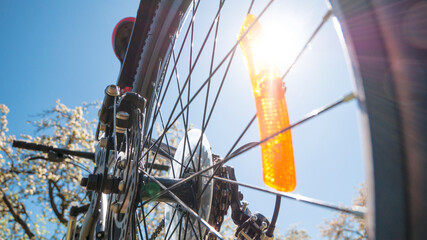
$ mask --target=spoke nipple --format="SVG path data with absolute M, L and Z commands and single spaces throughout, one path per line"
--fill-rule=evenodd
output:
M 323 18 L 323 21 L 326 22 L 332 15 L 333 14 L 331 9 L 330 8 Z
M 355 94 L 353 93 L 349 93 L 351 94 L 346 95 L 343 100 L 345 102 L 347 102 L 354 99 L 355 98 Z
M 123 180 L 122 179 L 119 183 L 118 188 L 121 193 L 124 189 L 125 187 L 125 181 Z

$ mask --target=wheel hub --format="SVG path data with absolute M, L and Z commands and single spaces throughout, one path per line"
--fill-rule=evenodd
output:
M 213 162 L 213 158 L 209 142 L 206 136 L 198 129 L 192 129 L 187 132 L 187 135 L 180 142 L 174 156 L 174 160 L 169 171 L 169 177 L 177 179 L 185 177 L 194 173 L 212 166 Z M 198 176 L 194 178 L 194 194 L 195 202 L 193 209 L 200 217 L 206 220 L 209 218 L 212 202 L 213 190 L 213 183 L 207 178 Z M 172 229 L 177 225 L 178 225 L 185 213 L 180 206 L 176 204 L 171 206 L 166 206 L 165 211 L 165 225 L 167 228 L 170 224 Z M 186 230 L 181 232 L 181 235 L 192 238 L 195 238 L 193 229 L 189 226 Z M 201 224 L 195 218 L 190 217 L 191 222 L 198 228 L 197 224 Z M 202 174 L 211 176 L 213 174 L 213 170 L 211 169 Z M 180 239 L 179 233 L 175 232 L 172 237 Z

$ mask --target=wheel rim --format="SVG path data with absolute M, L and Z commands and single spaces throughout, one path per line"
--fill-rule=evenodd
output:
M 198 119 L 200 123 L 196 127 L 201 128 L 202 132 L 211 131 L 204 125 L 209 123 L 213 109 L 214 108 L 220 91 L 214 92 L 222 87 L 224 79 L 218 78 L 216 87 L 213 80 L 208 79 L 198 85 L 194 86 L 190 76 L 195 75 L 198 70 L 196 64 L 185 67 L 179 66 L 179 58 L 190 58 L 193 64 L 198 61 L 199 57 L 203 58 L 203 53 L 191 50 L 186 56 L 180 50 L 185 48 L 185 44 L 192 45 L 188 43 L 193 41 L 191 35 L 192 29 L 191 24 L 182 26 L 181 38 L 186 38 L 187 43 L 183 43 L 173 37 L 171 45 L 175 47 L 176 52 L 170 51 L 165 65 L 159 64 L 160 72 L 165 72 L 164 76 L 159 76 L 162 80 L 156 83 L 152 97 L 155 98 L 151 102 L 153 106 L 161 105 L 162 110 L 158 112 L 158 108 L 153 108 L 152 117 L 157 119 L 157 124 L 162 128 L 170 128 L 176 120 L 179 120 L 184 129 L 188 129 L 189 125 L 194 122 L 185 119 Z M 221 63 L 221 68 L 215 68 L 211 62 L 210 70 L 210 74 L 219 72 L 227 74 L 236 48 L 234 48 Z M 170 102 L 162 95 L 164 91 L 173 91 L 168 89 L 175 89 L 179 89 L 176 90 L 180 96 L 175 102 Z M 167 135 L 161 132 L 156 136 L 153 129 L 152 132 L 148 132 L 149 138 L 158 139 L 159 135 L 161 140 L 155 144 L 163 143 L 168 144 Z M 193 96 L 198 94 L 197 91 L 201 85 L 204 89 L 209 88 L 213 89 L 210 96 L 206 97 L 206 94 L 197 99 Z M 211 28 L 205 30 L 210 36 L 206 38 L 216 38 L 216 25 L 212 22 Z M 197 2 L 189 8 L 188 17 L 187 21 L 191 21 L 192 11 L 197 11 L 198 6 Z M 198 105 L 198 101 L 206 101 L 203 97 L 210 98 L 210 103 L 215 102 L 210 106 Z M 193 117 L 191 112 L 197 112 L 196 107 L 204 114 L 202 118 Z M 175 229 L 172 227 L 165 226 L 165 232 L 174 231 L 179 231 L 179 228 Z M 155 121 L 147 122 L 147 126 L 154 127 Z M 218 11 L 220 14 L 223 2 L 219 3 Z M 208 41 L 200 40 L 199 47 Z M 233 135 L 237 137 L 242 130 L 241 128 L 239 133 Z M 167 105 L 172 107 L 166 111 Z M 250 119 L 250 115 L 242 118 Z M 185 132 L 183 138 L 188 138 Z M 174 160 L 168 159 L 173 164 Z M 189 107 L 193 110 L 188 111 Z M 227 153 L 230 154 L 232 150 Z
M 152 106 L 156 106 L 165 104 L 167 103 L 163 103 L 162 88 L 167 85 L 169 85 L 167 77 L 168 75 L 168 71 L 167 73 L 168 70 L 171 76 L 175 74 L 174 71 L 176 71 L 174 66 L 171 67 L 174 69 L 165 70 L 166 75 L 160 76 L 162 75 L 157 76 L 163 81 L 157 81 L 155 87 L 154 85 L 153 97 L 152 101 L 149 102 L 152 103 Z M 177 119 L 168 119 L 168 116 L 165 117 L 165 119 L 160 119 L 160 112 L 158 112 L 156 108 L 153 108 L 153 111 L 150 113 L 154 115 L 154 118 L 158 119 L 158 123 L 165 125 L 166 125 L 166 128 L 169 128 L 173 126 L 173 125 L 170 120 L 173 122 Z M 188 108 L 186 106 L 185 108 L 186 104 L 185 102 L 190 102 L 191 96 L 195 93 L 191 91 L 193 90 L 188 90 L 188 97 L 185 98 L 180 100 L 175 103 L 175 106 L 181 107 L 182 111 L 182 115 L 185 115 Z M 169 58 L 167 60 L 163 59 L 163 63 L 170 62 L 172 62 L 172 66 L 177 59 L 174 58 L 179 58 L 180 52 L 178 53 L 170 52 L 171 53 L 170 55 L 166 54 Z M 153 135 L 155 140 L 157 137 L 153 130 L 155 121 L 150 120 L 147 125 L 148 127 L 151 123 L 151 128 L 149 127 L 147 128 L 152 130 L 150 131 L 149 129 L 148 133 L 149 138 L 153 138 Z M 178 83 L 176 86 L 184 97 L 186 93 L 184 89 L 189 89 L 191 88 L 187 85 L 183 84 L 185 85 L 178 86 Z M 180 116 L 178 117 L 182 117 L 183 124 L 184 124 L 186 129 L 187 129 L 190 124 L 188 117 L 189 113 L 187 113 L 187 120 L 185 120 L 185 117 Z M 165 141 L 169 141 L 164 137 L 168 135 L 160 133 L 161 140 L 154 144 L 158 144 Z M 162 63 L 159 67 L 160 71 L 158 72 L 163 72 L 163 71 L 168 64 L 162 65 Z M 210 113 L 206 113 L 206 109 L 205 108 L 204 114 L 205 114 L 204 118 L 208 118 L 210 117 Z M 206 119 L 203 119 L 203 123 L 201 128 L 203 133 L 204 131 L 205 133 L 205 129 L 203 126 L 205 122 Z M 197 8 L 197 4 L 192 6 L 193 9 L 189 9 L 190 12 Z M 189 72 L 193 72 L 193 71 L 192 67 L 185 71 Z M 185 137 L 184 138 L 188 137 L 186 131 L 184 132 Z M 191 52 L 190 54 L 190 62 L 192 61 Z M 174 46 L 176 43 L 174 38 L 173 43 Z M 193 61 L 197 61 L 198 60 L 194 60 L 196 58 L 194 55 Z M 184 80 L 186 75 L 184 72 Z M 165 126 L 161 126 L 161 128 L 165 128 Z M 149 146 L 146 148 L 150 148 L 153 146 Z M 168 229 L 167 225 L 165 228 Z M 227 70 L 222 70 L 225 71 L 229 71 Z M 184 25 L 184 29 L 185 31 L 185 27 Z M 231 56 L 235 54 L 233 52 L 233 54 Z M 186 80 L 188 80 L 188 76 Z M 167 115 L 169 114 L 165 114 L 163 115 Z M 172 160 L 169 161 L 173 162 Z M 173 102 L 172 105 L 174 105 Z M 192 28 L 187 28 L 190 29 Z M 190 65 L 191 66 L 192 62 Z M 193 107 L 188 107 L 191 108 Z M 173 115 L 172 113 L 171 116 Z M 207 115 L 208 117 L 205 116 Z

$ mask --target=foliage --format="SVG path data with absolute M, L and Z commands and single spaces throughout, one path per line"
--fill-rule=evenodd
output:
M 336 214 L 334 218 L 325 220 L 325 222 L 320 228 L 321 235 L 330 239 L 342 239 L 346 240 L 349 239 L 360 240 L 367 239 L 367 233 L 364 219 L 356 216 L 340 212 L 339 214 Z M 363 184 L 358 190 L 358 194 L 354 200 L 352 205 L 362 207 L 366 206 L 366 189 Z
M 0 239 L 23 239 L 27 238 L 46 239 L 61 239 L 68 220 L 67 213 L 72 201 L 83 202 L 85 191 L 80 189 L 79 183 L 82 173 L 82 168 L 88 169 L 92 165 L 89 160 L 77 158 L 69 159 L 59 163 L 46 162 L 48 155 L 20 149 L 12 149 L 12 142 L 17 138 L 9 133 L 7 115 L 9 111 L 6 105 L 0 104 L 0 212 Z M 21 135 L 21 138 L 31 142 L 69 149 L 94 152 L 94 140 L 93 130 L 96 121 L 89 121 L 85 119 L 88 109 L 97 104 L 86 104 L 72 109 L 67 107 L 58 100 L 55 107 L 38 115 L 41 119 L 30 123 L 35 128 L 37 136 Z M 46 230 L 54 228 L 54 232 Z
M 291 225 L 287 230 L 286 234 L 284 236 L 280 235 L 275 239 L 282 240 L 310 240 L 311 238 L 308 234 L 306 230 L 302 229 L 298 229 L 298 225 Z M 275 233 L 278 234 L 280 234 L 279 233 Z M 277 232 L 277 230 L 275 231 Z
M 17 138 L 9 133 L 7 117 L 9 109 L 4 105 L 0 103 L 0 239 L 25 239 L 29 238 L 38 239 L 62 239 L 67 221 L 67 212 L 73 201 L 84 204 L 86 191 L 80 188 L 79 184 L 83 169 L 89 170 L 93 165 L 89 160 L 77 158 L 69 159 L 59 163 L 53 163 L 46 161 L 48 155 L 19 149 L 12 149 L 12 142 Z M 37 136 L 21 135 L 21 138 L 31 142 L 75 150 L 94 152 L 95 141 L 93 132 L 96 122 L 84 119 L 90 108 L 98 104 L 87 104 L 71 109 L 62 104 L 58 100 L 56 106 L 51 109 L 40 114 L 41 119 L 31 123 L 35 130 Z M 321 236 L 330 239 L 367 239 L 367 235 L 364 220 L 348 214 L 340 213 L 333 218 L 326 221 L 320 228 Z M 142 221 L 143 215 L 149 219 L 146 223 L 149 232 L 160 230 L 159 235 L 165 235 L 165 229 L 158 227 L 164 217 L 164 204 L 147 203 L 144 207 L 144 213 L 140 210 L 138 214 Z M 276 239 L 291 240 L 307 240 L 312 239 L 304 229 L 298 229 L 296 224 L 287 229 L 286 235 L 281 235 L 276 231 Z M 179 128 L 178 122 L 167 133 L 169 144 L 176 147 L 183 134 L 183 130 Z M 228 213 L 221 230 L 222 234 L 228 239 L 234 239 L 235 226 L 232 222 Z M 361 187 L 354 202 L 354 206 L 366 206 L 366 195 L 365 188 Z M 165 172 L 153 171 L 154 176 L 165 176 Z M 158 124 L 155 131 L 160 135 L 163 131 Z M 160 160 L 159 164 L 167 164 L 164 160 Z M 153 152 L 148 157 L 153 158 Z M 151 212 L 150 217 L 145 215 Z

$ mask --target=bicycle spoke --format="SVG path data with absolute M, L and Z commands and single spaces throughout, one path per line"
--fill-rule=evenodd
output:
M 179 225 L 178 224 L 176 225 L 175 226 L 170 235 L 168 239 L 169 240 L 170 240 L 173 235 L 176 231 Z M 183 215 L 181 215 L 179 221 L 180 223 L 182 221 Z M 167 236 L 168 235 L 165 235 L 165 239 Z M 169 227 L 171 226 L 170 224 Z
M 179 238 L 180 238 L 182 231 L 182 218 L 184 217 L 181 217 L 181 221 L 180 219 L 178 226 L 179 224 L 179 230 L 178 234 Z
M 173 108 L 169 119 L 167 125 L 168 127 L 166 131 L 176 122 L 177 118 L 176 117 L 172 123 L 170 123 L 170 121 L 177 106 L 179 100 L 182 96 L 184 90 L 189 82 L 189 80 L 194 69 L 204 49 L 204 47 L 209 37 L 213 27 L 215 23 L 215 21 L 213 21 L 207 34 L 199 51 L 193 65 L 191 65 L 190 71 L 188 75 L 180 92 L 179 93 L 178 99 L 175 103 Z M 216 15 L 217 16 L 218 16 L 221 10 L 223 4 L 222 4 Z M 189 107 L 189 102 L 186 106 L 184 110 L 185 110 Z M 163 134 L 158 138 L 162 139 L 163 135 Z M 193 16 L 192 23 L 194 23 L 194 18 Z M 178 56 L 179 57 L 181 52 L 181 48 Z M 182 114 L 182 110 L 179 115 Z M 190 99 L 192 99 L 191 102 L 194 98 L 194 97 Z
M 155 211 L 153 210 L 157 208 L 157 207 L 160 203 L 161 202 L 157 202 L 150 210 L 146 215 L 147 216 L 149 216 L 152 211 Z
M 197 237 L 196 229 L 194 227 L 194 223 L 191 221 L 190 216 L 187 216 L 187 218 L 191 226 L 191 228 L 195 236 Z M 198 225 L 200 229 L 200 224 L 198 224 Z M 201 234 L 200 232 L 200 236 L 203 236 Z M 199 239 L 198 237 L 197 239 Z
M 328 20 L 331 16 L 332 15 L 332 11 L 330 8 L 325 14 L 321 22 L 314 31 L 296 57 L 292 63 L 287 69 L 281 78 L 281 81 L 283 81 L 285 77 L 289 74 L 290 70 L 294 67 L 296 63 L 307 48 L 311 42 L 323 26 Z
M 214 62 L 216 49 L 218 33 L 220 17 L 220 15 L 219 15 L 216 20 L 216 25 L 215 34 L 213 42 L 212 53 L 210 64 L 209 75 L 212 75 L 213 66 Z M 206 96 L 203 114 L 202 126 L 206 125 L 205 124 L 205 122 L 207 107 L 209 98 L 210 86 L 210 77 L 209 80 L 206 92 Z M 223 0 L 220 0 L 220 5 L 222 1 Z
M 207 123 L 208 124 L 213 112 L 213 110 L 216 104 L 225 79 L 234 56 L 235 51 L 234 51 L 231 56 L 228 64 L 223 78 L 218 92 L 216 96 L 210 112 L 207 120 L 206 125 L 203 126 L 202 131 L 207 127 Z M 247 126 L 239 137 L 237 141 L 233 144 L 232 149 L 233 149 L 244 135 L 252 123 L 255 119 L 255 117 L 253 117 L 248 126 Z M 212 179 L 213 178 L 209 179 L 207 183 L 203 188 L 200 194 L 199 193 L 197 199 L 201 199 L 200 198 L 207 188 L 207 187 L 212 180 Z M 213 175 L 212 173 L 212 177 L 215 175 L 220 168 L 221 167 L 219 167 L 215 169 Z M 226 156 L 228 156 L 229 155 L 231 151 L 229 151 Z M 201 138 L 199 139 L 202 139 L 202 135 Z
M 154 164 L 155 159 L 157 159 L 157 157 L 158 151 L 156 151 L 154 156 L 153 159 L 152 163 L 150 167 L 149 172 L 151 174 Z M 159 108 L 159 116 L 162 127 L 163 128 L 165 127 L 161 111 Z M 170 148 L 167 135 L 165 135 L 166 145 L 168 148 L 169 152 L 170 153 Z M 159 98 L 157 91 L 156 93 L 155 91 L 155 96 L 158 101 Z M 173 164 L 171 164 L 172 168 L 173 171 Z M 159 147 L 156 149 L 160 149 L 160 145 Z M 169 156 L 171 155 L 169 153 Z M 161 144 L 160 142 L 159 145 Z M 174 175 L 174 170 L 173 173 Z M 170 159 L 172 158 L 168 158 Z
M 154 124 L 156 119 L 157 119 L 158 111 L 162 106 L 170 85 L 172 78 L 173 74 L 173 70 L 167 82 L 165 90 L 161 99 L 160 103 L 157 103 L 156 106 L 152 120 L 152 123 L 150 131 L 154 128 Z M 173 69 L 175 69 L 177 64 L 177 62 L 180 57 L 184 47 L 185 40 L 187 39 L 189 31 L 191 26 L 194 22 L 194 18 L 193 17 L 187 29 L 183 42 L 180 47 L 180 49 L 178 53 L 178 56 L 174 63 Z M 176 35 L 173 39 L 173 40 L 171 48 L 172 48 L 172 53 L 174 52 L 176 40 Z M 167 70 L 168 67 L 169 69 L 169 64 L 166 64 L 166 66 L 165 73 Z M 199 1 L 196 7 L 196 11 L 197 11 L 200 1 Z M 164 81 L 162 79 L 162 89 L 163 87 L 163 83 Z M 170 59 L 170 58 L 172 54 L 170 54 L 168 59 Z M 169 128 L 165 130 L 165 131 L 169 130 Z
M 236 151 L 228 157 L 230 158 L 230 159 L 235 157 L 271 139 L 282 133 L 292 129 L 292 128 L 301 124 L 331 109 L 341 104 L 349 101 L 354 99 L 355 97 L 354 93 L 351 93 L 334 103 L 324 107 L 314 110 L 310 113 L 306 117 L 291 125 L 265 138 L 260 141 L 245 148 L 240 151 Z
M 302 196 L 298 194 L 286 193 L 268 189 L 263 188 L 228 179 L 215 176 L 214 179 L 234 184 L 252 189 L 272 194 L 276 195 L 280 195 L 282 197 L 306 203 L 317 206 L 351 214 L 362 218 L 367 211 L 362 207 L 356 207 L 360 210 L 354 210 L 354 208 L 347 207 L 343 207 L 330 203 L 320 200 L 308 197 Z M 211 176 L 200 175 L 207 178 Z
M 188 229 L 189 220 L 190 220 L 188 215 L 186 215 L 186 218 L 185 229 Z M 185 231 L 184 235 L 184 239 L 186 239 L 187 231 Z
M 215 52 L 216 48 L 218 33 L 220 16 L 219 14 L 215 20 L 215 26 L 216 24 L 215 30 L 215 34 L 213 40 L 213 44 L 211 58 L 209 71 L 209 75 L 213 74 L 212 73 L 215 56 Z M 205 131 L 205 127 L 206 115 L 208 104 L 211 80 L 209 77 L 208 85 L 207 85 L 205 101 L 203 113 L 202 126 L 202 132 L 201 136 L 200 141 L 203 141 L 202 137 Z M 201 157 L 202 152 L 200 147 L 199 156 L 199 160 Z M 219 5 L 220 7 L 222 3 L 223 4 L 222 0 L 219 1 Z M 198 169 L 200 169 L 200 161 L 199 164 Z M 202 142 L 199 144 L 203 144 Z
M 220 239 L 224 239 L 223 238 L 219 232 L 217 232 L 215 228 L 211 226 L 195 212 L 189 207 L 178 197 L 171 191 L 170 192 L 170 188 L 165 187 L 162 183 L 160 183 L 157 179 L 150 175 L 147 175 L 147 172 L 143 170 L 142 170 L 144 174 L 145 174 L 152 180 L 162 188 L 163 190 L 164 191 L 168 192 L 173 199 L 183 208 L 187 211 L 186 212 L 190 214 L 194 217 L 200 222 L 214 234 Z
M 148 239 L 148 235 L 147 231 L 146 220 L 145 222 L 146 217 L 144 215 L 144 211 L 142 207 L 142 210 L 140 211 L 142 211 L 144 226 L 146 239 Z M 138 219 L 138 217 L 136 221 L 138 222 L 137 226 L 138 224 L 138 231 L 141 239 L 143 239 L 142 232 L 140 227 L 140 223 L 141 223 Z
M 170 221 L 173 222 L 174 217 L 176 216 L 177 208 L 174 207 L 174 210 Z M 166 231 L 164 238 L 166 239 L 166 237 L 167 237 L 171 227 L 171 225 L 170 223 Z M 174 229 L 172 233 L 171 232 L 171 237 L 173 233 L 175 229 Z
M 176 57 L 174 47 L 169 55 L 171 63 L 167 64 L 169 79 L 165 85 L 163 79 L 161 88 L 166 88 L 155 94 L 154 112 L 150 131 L 152 135 L 155 122 L 159 123 L 163 130 L 155 140 L 147 141 L 148 150 L 144 153 L 144 157 L 151 151 L 155 152 L 149 171 L 143 170 L 141 171 L 160 186 L 163 190 L 143 202 L 143 205 L 167 193 L 188 213 L 183 219 L 184 214 L 178 217 L 176 205 L 165 203 L 174 209 L 173 215 L 166 232 L 165 239 L 171 239 L 174 234 L 186 238 L 190 231 L 199 239 L 203 238 L 201 223 L 210 231 L 222 239 L 221 235 L 194 211 L 182 202 L 171 190 L 200 175 L 208 179 L 201 192 L 195 197 L 199 200 L 213 179 L 221 180 L 214 176 L 223 164 L 280 134 L 346 101 L 340 101 L 331 105 L 313 112 L 305 118 L 260 141 L 244 145 L 236 150 L 234 150 L 256 118 L 255 114 L 249 123 L 234 143 L 223 159 L 205 169 L 201 169 L 200 160 L 195 167 L 194 155 L 198 154 L 201 159 L 201 151 L 196 151 L 197 147 L 203 144 L 203 136 L 208 126 L 226 79 L 238 45 L 252 26 L 248 28 L 216 66 L 214 67 L 217 45 L 217 39 L 221 9 L 225 1 L 220 0 L 217 14 L 200 48 L 196 52 L 194 46 L 194 35 L 195 29 L 194 20 L 199 2 L 192 0 L 192 17 L 183 41 Z M 155 162 L 159 153 L 163 140 L 169 150 L 169 154 L 165 155 L 170 161 L 173 178 L 182 177 L 190 169 L 193 173 L 169 187 L 165 187 L 151 175 Z M 191 112 L 195 111 L 193 101 L 199 96 L 202 91 L 206 91 L 203 101 L 201 135 L 194 149 L 190 149 L 190 140 L 188 134 Z M 184 127 L 183 146 L 184 152 L 190 151 L 190 158 L 184 161 L 184 154 L 176 159 L 170 154 L 170 145 L 167 133 L 177 122 L 181 117 Z M 204 49 L 208 40 L 212 38 L 210 33 L 214 31 L 208 77 L 201 85 L 196 87 L 193 81 L 193 72 Z M 180 84 L 180 77 L 178 69 L 185 72 L 186 67 L 179 67 L 180 59 L 183 48 L 189 44 L 188 74 L 184 82 Z M 328 10 L 329 16 L 324 18 L 322 22 L 316 29 L 290 66 L 282 77 L 282 81 L 296 63 L 314 37 L 331 15 Z M 176 80 L 177 97 L 167 110 L 163 105 L 170 88 L 172 77 Z M 218 84 L 218 89 L 214 90 L 212 82 L 212 78 L 219 72 L 220 68 L 224 73 L 221 80 Z M 302 197 L 301 201 L 320 205 L 325 202 L 318 200 Z M 262 10 L 257 19 L 259 19 L 275 0 L 271 0 Z M 173 162 L 179 163 L 181 171 L 176 175 Z M 215 172 L 209 176 L 201 175 L 213 168 Z M 144 218 L 148 216 L 158 205 L 157 203 Z M 248 12 L 251 11 L 254 1 L 249 6 Z M 196 218 L 195 222 L 191 221 L 191 217 Z M 166 112 L 166 116 L 162 114 L 162 109 Z M 175 45 L 176 39 L 175 37 L 172 44 Z M 276 195 L 276 192 L 269 192 Z M 212 104 L 208 104 L 211 99 Z M 335 207 L 330 204 L 330 208 Z
M 206 85 L 208 81 L 219 69 L 236 49 L 238 45 L 246 35 L 252 28 L 255 25 L 253 24 L 248 27 L 248 28 L 236 42 L 233 46 L 227 53 L 217 66 L 213 71 L 211 75 L 208 78 L 196 92 L 193 96 L 189 102 L 190 104 L 200 92 Z M 176 102 L 173 108 L 170 119 L 168 121 L 167 127 L 166 129 L 158 139 L 156 142 L 161 140 L 166 131 L 169 130 L 176 121 L 178 119 L 179 115 L 183 113 L 183 111 L 179 112 L 177 117 L 175 117 L 173 121 L 170 121 L 171 118 L 175 110 L 174 109 L 176 108 L 177 102 Z M 255 20 L 255 22 L 261 17 L 274 1 L 275 0 L 270 0 L 269 2 L 263 9 Z M 182 94 L 182 90 L 180 93 L 179 99 L 180 98 Z M 184 111 L 188 106 L 187 104 L 184 108 Z M 185 87 L 185 83 L 183 87 Z M 211 27 L 212 29 L 212 24 Z
M 183 179 L 162 191 L 156 194 L 144 202 L 152 201 L 151 200 L 159 197 L 165 194 L 171 190 L 183 184 L 200 175 L 205 172 L 218 167 L 224 164 L 232 159 L 265 142 L 286 131 L 290 130 L 294 127 L 299 125 L 337 106 L 343 103 L 348 102 L 355 98 L 354 93 L 350 93 L 339 100 L 329 105 L 313 111 L 304 118 L 295 123 L 260 141 L 248 144 L 241 147 L 232 153 L 228 156 L 209 167 L 198 171 Z

